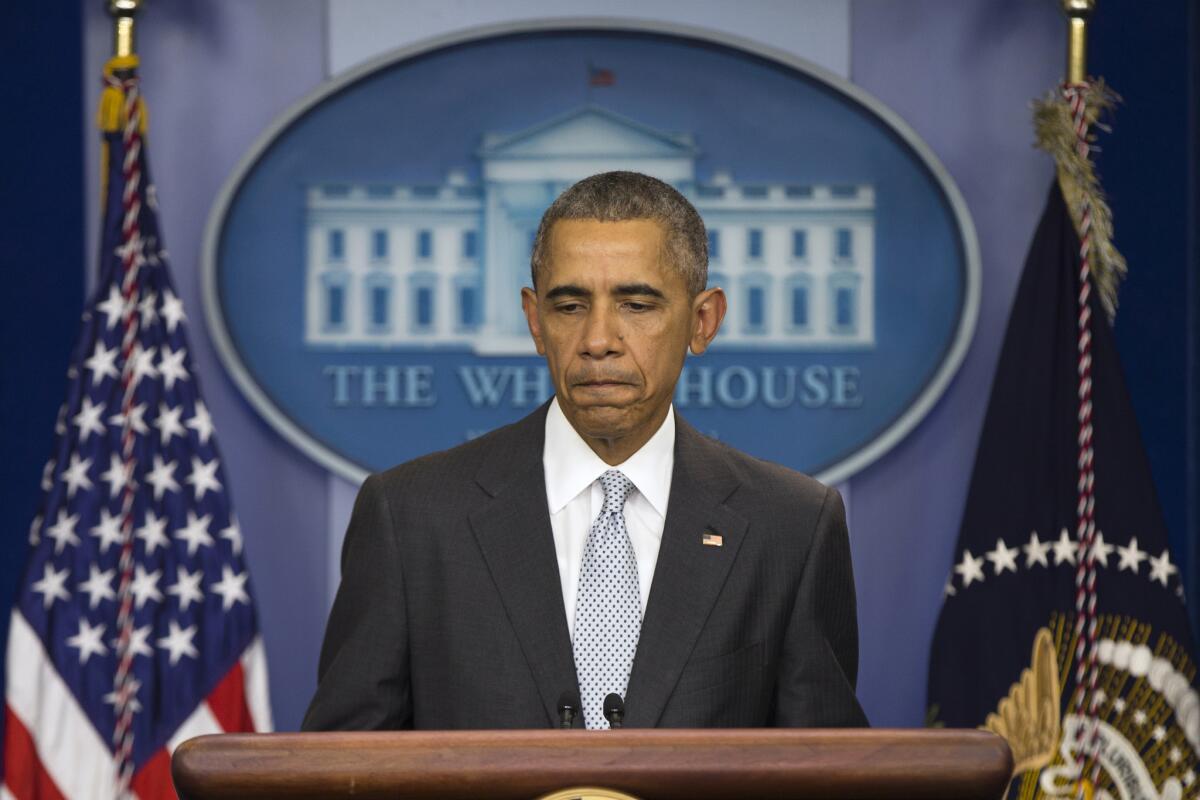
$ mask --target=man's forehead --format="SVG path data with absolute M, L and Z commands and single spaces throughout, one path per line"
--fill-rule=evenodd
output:
M 604 220 L 592 218 L 570 218 L 557 220 L 549 230 L 549 243 L 552 250 L 557 247 L 571 249 L 582 247 L 645 247 L 660 248 L 666 243 L 667 229 L 663 223 L 655 219 L 643 218 L 620 220 Z
M 628 283 L 635 275 L 637 282 L 650 283 L 661 289 L 671 283 L 676 271 L 671 267 L 665 239 L 665 230 L 659 221 L 648 219 L 626 220 L 612 222 L 592 219 L 569 219 L 557 221 L 551 231 L 545 269 L 548 284 L 569 283 Z

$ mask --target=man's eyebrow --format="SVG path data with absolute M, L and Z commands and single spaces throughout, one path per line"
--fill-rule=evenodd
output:
M 591 291 L 579 286 L 571 284 L 566 284 L 554 287 L 547 292 L 546 299 L 552 300 L 564 297 L 576 297 L 587 298 L 592 296 Z
M 665 294 L 660 290 L 646 283 L 635 283 L 633 284 L 625 284 L 619 285 L 614 288 L 613 294 L 619 296 L 647 296 L 666 300 Z

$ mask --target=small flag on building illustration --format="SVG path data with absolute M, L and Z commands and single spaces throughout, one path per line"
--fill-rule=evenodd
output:
M 86 310 L 68 372 L 67 398 L 59 413 L 52 455 L 44 470 L 39 514 L 32 523 L 26 571 L 12 615 L 6 652 L 4 796 L 22 798 L 175 797 L 170 775 L 170 753 L 183 740 L 206 733 L 271 729 L 265 661 L 239 529 L 208 410 L 200 395 L 186 331 L 187 317 L 169 275 L 145 153 L 145 108 L 139 95 L 136 56 L 120 56 L 108 62 L 99 119 L 103 134 L 105 199 L 99 281 Z
M 1200 696 L 1195 689 L 1196 665 L 1182 586 L 1124 382 L 1110 322 L 1123 262 L 1111 244 L 1111 219 L 1089 159 L 1093 125 L 1114 100 L 1100 83 L 1071 85 L 1036 108 L 1038 144 L 1054 154 L 1059 170 L 1025 264 L 996 372 L 943 607 L 932 646 L 929 680 L 930 721 L 952 727 L 983 726 L 1007 738 L 1016 759 L 1010 797 L 1195 797 L 1200 746 Z
M 616 81 L 614 72 L 608 68 L 595 66 L 589 63 L 588 66 L 588 83 L 589 87 L 611 87 L 615 85 Z

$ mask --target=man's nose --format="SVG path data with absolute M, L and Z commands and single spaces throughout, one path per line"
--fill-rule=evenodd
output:
M 581 348 L 582 354 L 594 358 L 602 358 L 619 353 L 621 347 L 620 322 L 619 317 L 615 310 L 600 304 L 591 308 L 588 315 Z

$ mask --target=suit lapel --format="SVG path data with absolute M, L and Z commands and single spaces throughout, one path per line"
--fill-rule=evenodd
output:
M 542 458 L 545 406 L 510 429 L 511 435 L 499 437 L 475 479 L 494 499 L 470 515 L 470 524 L 526 658 L 545 707 L 548 724 L 556 723 L 558 699 L 565 690 L 578 688 L 562 595 L 562 589 L 547 504 Z
M 739 485 L 719 447 L 708 441 L 677 415 L 676 449 L 671 489 L 662 540 L 626 697 L 627 723 L 630 727 L 651 727 L 656 725 L 714 605 L 745 535 L 747 521 L 723 503 Z M 722 546 L 705 545 L 702 539 L 707 531 L 721 536 Z

